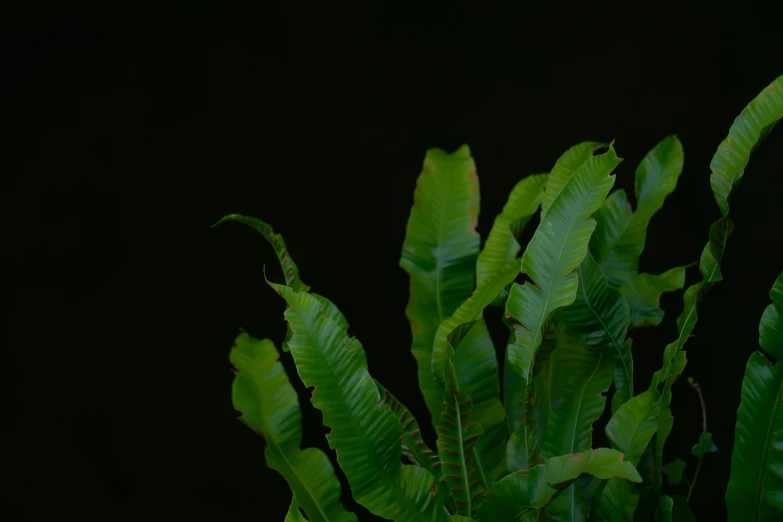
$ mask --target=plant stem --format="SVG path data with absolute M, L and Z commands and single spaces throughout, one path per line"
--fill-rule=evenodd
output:
M 689 385 L 697 392 L 700 402 L 702 414 L 702 429 L 705 434 L 707 431 L 707 421 L 706 406 L 701 389 L 698 383 L 694 382 L 692 378 L 688 378 Z M 704 454 L 699 457 L 697 466 L 692 480 L 689 486 L 688 494 L 686 500 L 689 504 L 702 466 Z

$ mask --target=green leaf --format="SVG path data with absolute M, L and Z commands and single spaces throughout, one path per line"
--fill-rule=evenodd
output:
M 466 516 L 474 515 L 484 492 L 484 488 L 480 482 L 476 469 L 473 464 L 474 448 L 477 440 L 482 433 L 482 428 L 470 418 L 472 403 L 470 398 L 460 392 L 446 392 L 444 403 L 445 408 L 436 429 L 438 435 L 437 444 L 443 471 L 443 476 L 450 489 L 459 514 Z
M 372 513 L 391 520 L 424 522 L 439 518 L 443 510 L 438 501 L 436 482 L 431 472 L 416 466 L 403 466 L 401 462 L 402 452 L 401 443 L 402 431 L 399 421 L 388 407 L 377 407 L 381 400 L 377 385 L 368 372 L 363 346 L 356 338 L 350 337 L 338 322 L 324 314 L 322 301 L 308 294 L 295 291 L 284 285 L 269 283 L 287 301 L 285 316 L 293 334 L 288 344 L 299 374 L 306 387 L 315 387 L 312 396 L 312 404 L 322 411 L 325 424 L 333 429 L 327 436 L 330 447 L 336 451 L 338 460 L 347 478 L 355 499 Z
M 485 487 L 489 487 L 495 478 L 505 474 L 504 460 L 505 428 L 504 410 L 500 398 L 500 386 L 496 351 L 483 319 L 483 312 L 506 286 L 520 273 L 520 260 L 512 260 L 483 281 L 468 299 L 461 304 L 454 314 L 441 324 L 435 336 L 432 352 L 432 368 L 436 381 L 442 390 L 461 391 L 471 398 L 474 404 L 473 419 L 481 425 L 485 434 L 479 442 L 474 460 Z M 450 374 L 457 381 L 453 382 L 446 378 Z
M 528 441 L 528 429 L 525 425 L 525 404 L 530 390 L 527 386 L 525 378 L 520 376 L 518 370 L 506 361 L 506 377 L 511 376 L 511 383 L 508 379 L 503 383 L 506 400 L 506 410 L 510 420 L 509 425 L 514 428 L 507 444 L 508 471 L 520 471 L 528 468 L 531 460 L 541 460 L 538 456 L 546 431 L 546 419 L 560 399 L 561 393 L 560 383 L 551 368 L 555 365 L 550 363 L 550 358 L 556 357 L 557 335 L 553 324 L 545 331 L 543 339 L 536 355 L 534 370 L 536 400 L 534 405 L 536 421 L 535 430 L 536 435 L 535 440 Z M 528 448 L 529 442 L 534 444 Z
M 679 333 L 677 340 L 665 347 L 663 368 L 654 375 L 652 386 L 658 386 L 665 381 L 656 447 L 656 486 L 660 488 L 660 456 L 671 428 L 672 419 L 669 407 L 671 400 L 671 386 L 678 373 L 668 369 L 673 368 L 682 370 L 681 365 L 673 364 L 676 356 L 692 333 L 697 319 L 697 309 L 705 294 L 722 279 L 720 264 L 724 256 L 727 240 L 733 229 L 733 223 L 729 216 L 729 198 L 741 181 L 751 154 L 783 116 L 783 76 L 780 76 L 751 101 L 735 120 L 726 139 L 721 143 L 710 165 L 711 173 L 710 182 L 713 193 L 722 215 L 710 228 L 709 240 L 702 252 L 699 267 L 703 280 L 689 287 L 684 293 L 684 309 L 677 321 Z
M 697 522 L 697 519 L 694 513 L 688 504 L 687 497 L 683 495 L 672 495 L 673 504 L 672 517 L 675 522 Z
M 700 435 L 699 442 L 691 448 L 692 454 L 698 457 L 702 457 L 704 454 L 717 452 L 718 450 L 717 446 L 713 443 L 712 438 L 712 434 L 709 432 L 704 432 Z
M 236 214 L 231 214 L 224 217 L 211 226 L 214 227 L 229 221 L 236 221 L 244 224 L 254 229 L 264 236 L 269 243 L 274 249 L 280 263 L 285 278 L 286 284 L 296 291 L 303 292 L 309 291 L 310 287 L 304 284 L 300 278 L 298 268 L 288 251 L 281 235 L 275 233 L 270 225 L 258 219 L 248 216 Z
M 740 521 L 767 521 L 783 519 L 783 273 L 777 279 L 770 293 L 772 302 L 763 313 L 759 328 L 761 351 L 754 352 L 748 361 L 742 385 L 741 401 L 737 414 L 734 449 L 732 454 L 731 473 L 726 495 L 729 522 Z
M 740 183 L 751 154 L 783 116 L 783 76 L 780 76 L 768 86 L 753 100 L 747 106 L 735 120 L 726 139 L 721 143 L 710 165 L 711 172 L 710 184 L 717 203 L 723 216 L 729 213 L 729 196 Z
M 663 466 L 662 471 L 666 475 L 669 485 L 678 485 L 682 481 L 683 475 L 686 465 L 685 461 L 679 458 L 674 461 L 670 463 Z
M 543 197 L 543 191 L 547 181 L 547 174 L 529 175 L 518 182 L 512 190 L 507 202 L 502 211 L 495 219 L 484 246 L 477 259 L 477 286 L 514 259 L 520 250 L 520 246 L 515 236 L 512 226 L 518 231 L 522 229 L 536 213 Z
M 674 502 L 672 498 L 666 495 L 659 497 L 658 507 L 655 514 L 655 518 L 657 522 L 673 522 L 673 514 Z
M 460 340 L 474 324 L 482 319 L 484 309 L 488 307 L 501 291 L 519 275 L 521 266 L 520 260 L 512 260 L 501 267 L 483 281 L 476 289 L 469 298 L 464 301 L 451 316 L 441 323 L 435 335 L 432 351 L 432 369 L 436 382 L 445 389 L 452 383 L 447 383 L 447 376 L 451 370 L 450 365 L 451 359 L 459 345 Z M 464 373 L 459 371 L 457 375 Z
M 613 448 L 623 453 L 626 460 L 634 466 L 638 466 L 658 426 L 657 418 L 660 412 L 660 395 L 655 388 L 640 393 L 621 405 L 613 415 L 606 427 L 606 434 Z M 593 501 L 593 512 L 591 518 L 595 520 L 604 520 L 614 522 L 628 522 L 632 520 L 640 498 L 639 493 L 622 480 L 609 479 L 605 484 L 600 493 Z
M 589 217 L 599 209 L 614 182 L 614 176 L 609 174 L 620 162 L 611 146 L 608 152 L 590 158 L 569 178 L 548 209 L 522 257 L 522 269 L 532 280 L 522 285 L 516 284 L 512 285 L 505 312 L 514 322 L 515 341 L 508 346 L 508 360 L 525 380 L 528 388 L 526 395 L 525 421 L 534 423 L 535 401 L 534 371 L 537 353 L 544 334 L 556 311 L 575 302 L 579 278 L 574 272 L 586 255 L 590 236 L 595 226 L 595 221 Z M 532 424 L 527 426 L 528 448 L 537 446 L 535 428 Z
M 418 422 L 408 409 L 391 394 L 383 385 L 376 381 L 381 399 L 379 406 L 388 405 L 389 409 L 395 414 L 402 427 L 402 453 L 411 463 L 425 468 L 435 476 L 437 481 L 440 477 L 440 462 L 437 454 L 427 446 L 422 437 Z
M 646 233 L 650 220 L 663 205 L 665 199 L 675 188 L 683 167 L 684 156 L 681 142 L 674 136 L 669 136 L 656 145 L 645 157 L 636 170 L 636 179 L 635 188 L 638 205 L 636 211 L 630 214 L 630 208 L 624 194 L 607 202 L 606 211 L 599 212 L 596 218 L 599 222 L 607 218 L 609 222 L 601 223 L 591 241 L 590 248 L 612 285 L 620 286 L 638 273 L 639 261 L 646 239 Z
M 634 515 L 640 499 L 640 494 L 635 485 L 627 480 L 616 478 L 611 478 L 603 482 L 600 488 L 593 497 L 592 508 L 590 515 L 590 522 L 630 522 L 634 520 Z
M 471 294 L 474 288 L 476 261 L 480 246 L 480 238 L 475 229 L 479 211 L 479 186 L 474 162 L 466 145 L 451 154 L 435 148 L 427 152 L 421 173 L 418 179 L 406 232 L 400 266 L 410 275 L 410 297 L 406 310 L 413 336 L 412 352 L 418 364 L 419 384 L 432 419 L 438 419 L 442 402 L 442 389 L 434 380 L 431 365 L 433 343 L 437 329 Z
M 615 477 L 640 483 L 641 478 L 633 465 L 623 460 L 622 454 L 614 450 L 600 448 L 573 455 L 568 455 L 550 458 L 546 464 L 540 464 L 529 469 L 513 473 L 494 484 L 487 492 L 478 513 L 478 520 L 493 522 L 510 522 L 519 520 L 527 514 L 535 515 L 550 504 L 562 491 L 583 475 L 588 474 L 604 479 Z
M 589 244 L 590 251 L 599 264 L 612 253 L 613 246 L 619 243 L 633 217 L 633 210 L 626 193 L 622 188 L 611 193 L 606 199 L 603 205 L 595 215 L 596 227 Z M 622 282 L 620 278 L 612 278 L 615 283 Z M 629 270 L 625 268 L 620 273 L 624 273 Z
M 471 327 L 460 341 L 453 359 L 459 383 L 459 389 L 473 400 L 472 418 L 482 426 L 484 433 L 477 443 L 474 460 L 483 483 L 490 484 L 497 478 L 506 475 L 505 452 L 506 431 L 503 405 L 500 400 L 500 390 L 497 354 L 484 321 L 480 320 Z
M 633 275 L 628 280 L 620 289 L 629 306 L 632 327 L 657 326 L 663 321 L 664 312 L 660 307 L 661 294 L 682 289 L 685 283 L 685 277 L 686 269 L 693 265 L 687 265 L 673 268 L 659 275 L 644 273 Z
M 472 518 L 460 515 L 452 515 L 451 520 L 453 522 L 470 522 L 474 520 Z
M 300 511 L 298 504 L 295 497 L 293 497 L 289 509 L 284 522 L 307 522 L 306 520 Z
M 622 405 L 607 424 L 605 432 L 613 448 L 623 453 L 626 459 L 634 465 L 638 465 L 646 448 L 657 429 L 657 418 L 660 412 L 660 396 L 654 388 L 643 392 Z
M 573 304 L 565 308 L 558 316 L 558 323 L 564 324 L 573 331 L 584 335 L 591 349 L 606 355 L 613 361 L 616 366 L 614 379 L 616 390 L 612 403 L 613 412 L 634 395 L 633 384 L 633 371 L 631 351 L 631 340 L 625 340 L 630 320 L 628 304 L 619 291 L 610 286 L 600 267 L 589 251 L 577 270 L 579 285 L 576 299 Z
M 562 399 L 549 415 L 541 451 L 542 456 L 548 457 L 579 453 L 589 450 L 592 446 L 593 423 L 597 421 L 605 409 L 606 394 L 612 381 L 615 365 L 610 355 L 600 351 L 590 349 L 585 338 L 564 331 L 559 337 L 557 346 L 549 362 L 557 361 L 555 375 L 563 384 Z M 576 522 L 586 519 L 584 498 L 579 484 L 573 484 L 547 509 L 548 516 L 557 520 L 566 520 Z
M 234 221 L 242 223 L 252 228 L 261 234 L 273 248 L 276 254 L 285 278 L 286 284 L 297 291 L 308 292 L 311 288 L 300 279 L 298 267 L 288 251 L 281 235 L 275 233 L 270 225 L 256 218 L 237 214 L 231 214 L 224 217 L 211 226 L 213 228 L 225 222 Z M 291 335 L 290 328 L 286 334 L 286 339 L 281 348 L 287 352 L 288 350 L 287 344 Z
M 237 370 L 233 385 L 232 396 L 234 407 L 243 414 L 239 419 L 262 435 L 267 443 L 265 454 L 268 466 L 282 474 L 293 491 L 296 498 L 312 521 L 338 521 L 345 522 L 357 519 L 355 515 L 346 511 L 340 502 L 341 488 L 331 463 L 325 453 L 317 448 L 300 449 L 302 442 L 302 417 L 297 395 L 286 374 L 274 344 L 269 339 L 255 340 L 245 332 L 238 336 L 230 353 L 230 360 Z
M 583 142 L 574 146 L 569 149 L 559 157 L 548 178 L 541 204 L 542 210 L 542 219 L 556 198 L 562 191 L 576 171 L 593 156 L 596 151 L 603 148 L 608 148 L 610 144 L 595 142 Z

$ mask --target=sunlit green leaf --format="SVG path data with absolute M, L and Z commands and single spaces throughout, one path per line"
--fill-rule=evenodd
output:
M 432 419 L 438 419 L 442 405 L 442 387 L 435 382 L 431 367 L 433 342 L 438 328 L 469 297 L 474 289 L 476 262 L 480 247 L 480 239 L 476 229 L 479 210 L 479 187 L 475 164 L 466 145 L 451 154 L 439 149 L 432 149 L 427 152 L 414 194 L 414 202 L 407 226 L 400 266 L 410 275 L 410 297 L 406 311 L 411 327 L 413 338 L 412 352 L 418 364 L 419 384 Z
M 549 207 L 522 258 L 522 269 L 531 279 L 523 285 L 514 284 L 511 289 L 505 312 L 514 322 L 515 341 L 508 347 L 508 360 L 525 380 L 528 389 L 526 393 L 525 421 L 529 448 L 535 448 L 537 444 L 535 431 L 535 390 L 534 381 L 537 353 L 545 331 L 551 322 L 554 312 L 573 303 L 576 297 L 578 277 L 574 272 L 586 255 L 590 236 L 596 224 L 591 217 L 600 207 L 614 182 L 614 176 L 609 175 L 620 161 L 612 147 L 607 153 L 591 157 L 570 176 Z
M 358 340 L 349 336 L 340 324 L 323 313 L 321 302 L 309 294 L 295 291 L 287 286 L 269 283 L 287 302 L 285 316 L 293 334 L 288 344 L 305 387 L 315 387 L 312 397 L 312 404 L 322 411 L 325 424 L 333 429 L 327 436 L 330 445 L 337 453 L 338 462 L 345 473 L 355 499 L 373 513 L 392 520 L 428 522 L 442 515 L 438 505 L 436 482 L 432 473 L 418 466 L 403 466 L 401 445 L 402 429 L 398 420 L 388 407 L 377 407 L 381 400 L 377 385 L 368 372 L 364 349 Z
M 357 520 L 355 515 L 346 511 L 340 502 L 341 488 L 331 463 L 325 452 L 313 447 L 302 449 L 302 418 L 297 395 L 286 374 L 274 344 L 269 339 L 257 340 L 242 332 L 237 338 L 230 354 L 230 360 L 237 369 L 232 396 L 234 407 L 242 413 L 241 420 L 264 437 L 267 443 L 265 453 L 267 465 L 281 473 L 293 491 L 295 497 L 312 521 L 348 522 Z M 293 516 L 298 513 L 298 506 L 295 510 L 292 503 Z

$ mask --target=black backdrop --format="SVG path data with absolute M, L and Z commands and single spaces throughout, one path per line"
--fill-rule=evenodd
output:
M 209 230 L 209 225 L 227 212 L 249 213 L 267 220 L 283 233 L 307 283 L 340 305 L 367 350 L 371 372 L 416 411 L 422 412 L 406 319 L 407 277 L 397 265 L 414 186 L 426 148 L 471 145 L 483 189 L 479 230 L 485 235 L 514 183 L 524 175 L 548 170 L 562 151 L 581 140 L 614 140 L 622 158 L 616 185 L 632 192 L 633 170 L 646 151 L 666 135 L 676 133 L 685 145 L 686 165 L 677 190 L 651 224 L 641 269 L 656 272 L 697 260 L 718 211 L 708 187 L 709 161 L 739 110 L 783 70 L 783 48 L 775 16 L 759 4 L 730 2 L 617 5 L 505 2 L 325 2 L 318 5 L 160 5 L 120 7 L 97 1 L 80 6 L 27 1 L 3 16 L 4 126 L 2 213 L 5 371 L 4 508 L 16 520 L 281 520 L 291 498 L 281 477 L 265 468 L 262 440 L 237 421 L 229 399 L 232 375 L 226 356 L 239 327 L 280 342 L 284 338 L 283 301 L 263 284 L 262 264 L 274 280 L 282 279 L 272 251 L 252 230 L 236 224 Z M 688 375 L 702 384 L 719 453 L 708 457 L 693 501 L 702 520 L 721 520 L 743 367 L 757 344 L 758 322 L 774 278 L 782 269 L 779 202 L 783 170 L 783 131 L 776 131 L 754 157 L 732 204 L 736 225 L 724 264 L 725 281 L 708 296 L 688 352 Z M 664 300 L 668 320 L 658 329 L 638 332 L 634 347 L 641 388 L 658 365 L 663 347 L 676 336 L 673 321 L 683 304 L 678 293 Z M 683 380 L 674 386 L 675 430 L 667 446 L 667 460 L 687 455 L 699 432 L 698 398 Z M 307 442 L 323 444 L 319 431 L 311 425 Z M 505 336 L 493 319 L 497 342 Z

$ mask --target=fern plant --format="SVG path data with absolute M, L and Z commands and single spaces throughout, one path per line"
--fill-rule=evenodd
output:
M 698 307 L 707 292 L 722 279 L 720 265 L 732 227 L 728 198 L 742 180 L 750 154 L 783 115 L 783 75 L 761 92 L 738 116 L 711 163 L 711 188 L 722 215 L 712 226 L 698 265 L 702 280 L 686 289 L 677 338 L 663 350 L 662 365 L 645 390 L 635 383 L 629 330 L 659 325 L 664 315 L 658 303 L 662 294 L 684 288 L 686 265 L 658 274 L 638 273 L 648 224 L 677 184 L 683 165 L 683 147 L 675 136 L 665 138 L 647 154 L 635 171 L 636 209 L 622 190 L 612 192 L 615 169 L 621 162 L 612 143 L 584 142 L 564 152 L 549 173 L 526 176 L 514 188 L 482 247 L 476 228 L 480 194 L 474 161 L 466 145 L 450 154 L 438 149 L 428 151 L 415 191 L 400 264 L 410 277 L 410 297 L 406 312 L 412 331 L 412 353 L 418 365 L 418 382 L 437 435 L 436 447 L 426 447 L 418 419 L 369 373 L 363 345 L 348 333 L 348 321 L 330 300 L 309 290 L 282 240 L 266 222 L 234 214 L 217 222 L 240 221 L 256 229 L 274 246 L 286 283 L 267 282 L 287 304 L 284 315 L 289 330 L 281 349 L 293 357 L 300 380 L 313 389 L 312 404 L 322 412 L 329 445 L 347 479 L 353 498 L 375 515 L 398 522 L 463 521 L 501 522 L 542 520 L 587 521 L 672 521 L 676 501 L 666 493 L 664 473 L 671 485 L 683 477 L 683 461 L 664 462 L 663 452 L 672 427 L 672 385 L 686 366 L 684 346 L 696 323 Z M 347 521 L 358 519 L 341 502 L 341 487 L 329 457 L 318 448 L 302 448 L 301 410 L 274 343 L 240 334 L 229 358 L 237 369 L 232 398 L 242 420 L 266 439 L 266 463 L 284 476 L 294 493 L 286 520 Z M 783 521 L 783 368 L 774 362 L 783 359 L 783 274 L 775 285 L 760 327 L 762 350 L 751 357 L 742 387 L 727 502 L 730 521 Z M 509 331 L 501 366 L 483 317 L 489 308 L 499 308 Z M 611 417 L 604 429 L 612 448 L 594 448 L 593 429 L 603 412 L 611 389 Z M 519 234 L 540 210 L 540 223 L 520 257 Z M 705 423 L 703 435 L 693 451 L 700 458 L 715 449 Z

